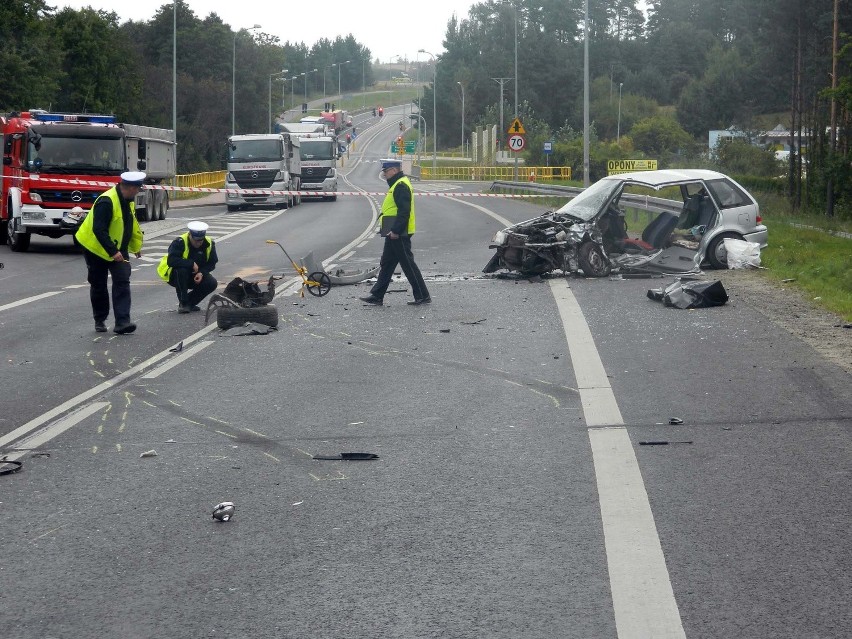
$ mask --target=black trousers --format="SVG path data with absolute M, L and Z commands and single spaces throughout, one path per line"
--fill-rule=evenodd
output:
M 170 275 L 169 284 L 175 288 L 179 304 L 189 306 L 194 306 L 199 304 L 203 299 L 217 288 L 218 283 L 216 279 L 208 273 L 204 273 L 201 281 L 198 284 L 194 283 L 192 270 L 187 268 L 173 268 Z
M 83 250 L 88 272 L 88 281 L 90 285 L 90 296 L 94 320 L 98 322 L 105 322 L 110 313 L 110 297 L 108 287 L 108 276 L 112 275 L 112 302 L 116 324 L 130 322 L 131 296 L 130 283 L 131 267 L 129 261 L 118 262 L 103 259 L 87 250 Z
M 414 260 L 411 248 L 411 236 L 403 236 L 394 240 L 386 237 L 383 251 L 380 261 L 380 268 L 376 283 L 370 291 L 373 296 L 381 299 L 385 294 L 392 280 L 393 274 L 398 264 L 401 267 L 412 288 L 412 292 L 415 300 L 429 298 L 430 295 L 422 275 Z

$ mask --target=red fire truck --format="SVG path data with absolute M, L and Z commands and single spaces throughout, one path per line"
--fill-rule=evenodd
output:
M 86 114 L 58 114 L 34 109 L 0 118 L 3 149 L 0 179 L 0 242 L 6 241 L 13 251 L 27 251 L 32 234 L 56 238 L 73 234 L 99 194 L 118 182 L 120 174 L 127 170 L 145 170 L 150 184 L 157 184 L 175 176 L 175 144 L 173 131 L 117 123 L 113 116 Z M 163 218 L 168 207 L 168 192 L 144 188 L 137 199 L 137 215 L 141 220 Z

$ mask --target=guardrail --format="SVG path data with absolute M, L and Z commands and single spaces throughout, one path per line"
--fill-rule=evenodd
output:
M 538 195 L 552 195 L 556 197 L 571 199 L 583 191 L 581 187 L 502 181 L 496 181 L 491 185 L 490 190 L 499 190 L 517 192 L 526 192 Z M 649 218 L 654 213 L 666 212 L 680 214 L 684 206 L 683 202 L 645 195 L 631 194 L 623 194 L 618 202 L 621 206 L 627 208 L 644 210 L 649 213 Z M 634 219 L 638 219 L 638 210 L 634 210 Z
M 212 171 L 199 173 L 176 175 L 171 182 L 171 186 L 186 187 L 196 187 L 219 188 L 224 187 L 226 175 L 227 171 Z M 173 199 L 192 199 L 200 196 L 199 194 L 190 192 L 173 192 L 170 197 Z
M 428 158 L 424 155 L 421 159 L 419 165 L 420 179 L 425 180 L 480 181 L 489 181 L 510 179 L 514 177 L 514 166 L 479 166 L 475 165 L 461 166 L 437 167 L 434 170 L 428 162 Z M 556 166 L 544 167 L 518 166 L 518 176 L 522 180 L 534 183 L 539 181 L 560 180 L 571 180 L 571 166 L 560 167 Z

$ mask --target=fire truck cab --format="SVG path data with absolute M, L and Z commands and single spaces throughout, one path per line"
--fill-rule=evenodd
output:
M 126 170 L 147 170 L 151 185 L 174 176 L 174 131 L 116 123 L 115 116 L 88 114 L 62 114 L 34 109 L 0 118 L 0 132 L 2 136 L 2 172 L 0 176 L 0 242 L 7 241 L 12 251 L 27 251 L 32 234 L 56 238 L 73 235 L 99 195 L 119 181 L 121 173 Z M 137 197 L 137 214 L 145 220 L 151 212 L 163 218 L 168 207 L 166 191 L 145 189 Z M 158 143 L 167 150 L 161 162 L 163 168 L 154 168 L 154 157 L 160 158 Z M 144 152 L 145 148 L 150 152 L 146 163 Z

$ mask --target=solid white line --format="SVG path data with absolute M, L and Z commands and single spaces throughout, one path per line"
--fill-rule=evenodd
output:
M 616 627 L 619 639 L 685 639 L 685 634 L 644 484 L 630 439 L 624 427 L 593 429 L 589 431 L 600 503 Z
M 345 261 L 351 257 L 355 254 L 355 251 L 350 251 L 344 255 L 339 258 L 341 261 Z
M 62 291 L 54 291 L 41 294 L 20 300 L 19 301 L 0 306 L 0 311 L 6 310 L 20 306 L 43 299 L 53 296 L 58 295 L 62 293 Z
M 586 423 L 590 426 L 611 426 L 607 428 L 590 428 L 589 434 L 597 483 L 616 627 L 619 639 L 686 639 L 647 494 L 635 454 L 602 362 L 585 318 L 572 292 L 564 280 L 550 280 L 549 284 L 562 320 Z
M 109 402 L 94 402 L 41 430 L 20 441 L 16 446 L 17 452 L 4 454 L 4 458 L 14 461 L 28 454 L 31 450 L 35 449 L 97 412 L 109 405 Z
M 153 379 L 158 377 L 164 373 L 188 359 L 213 343 L 212 341 L 205 341 L 197 344 L 189 349 L 184 350 L 183 352 L 162 365 L 143 375 L 141 379 Z

